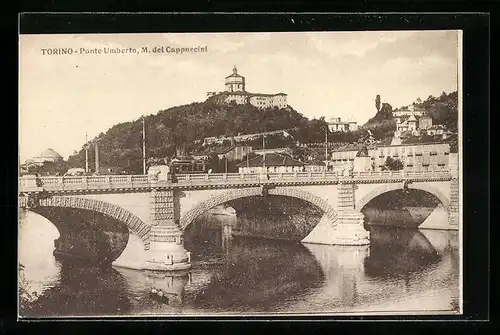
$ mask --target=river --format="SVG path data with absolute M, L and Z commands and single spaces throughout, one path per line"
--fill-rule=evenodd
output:
M 348 247 L 316 245 L 241 237 L 235 237 L 230 244 L 222 248 L 219 229 L 198 238 L 198 242 L 189 246 L 193 254 L 193 268 L 188 272 L 170 276 L 115 267 L 99 268 L 60 265 L 53 257 L 54 241 L 60 234 L 49 221 L 34 213 L 28 212 L 22 215 L 19 233 L 19 263 L 23 266 L 20 283 L 22 295 L 20 315 L 29 317 L 142 315 L 243 315 L 276 314 L 393 313 L 458 313 L 460 290 L 458 235 L 457 231 L 405 229 L 371 227 L 371 245 L 364 247 Z M 162 287 L 167 299 L 160 301 L 150 294 L 151 287 Z

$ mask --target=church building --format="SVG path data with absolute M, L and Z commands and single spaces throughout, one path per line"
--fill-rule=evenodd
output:
M 225 92 L 208 92 L 207 97 L 221 104 L 228 104 L 232 103 L 241 104 L 246 104 L 248 103 L 259 108 L 267 108 L 272 107 L 285 108 L 288 106 L 287 101 L 287 94 L 283 93 L 272 94 L 258 93 L 251 93 L 246 91 L 246 86 L 245 77 L 238 74 L 236 66 L 233 69 L 233 73 L 225 78 Z

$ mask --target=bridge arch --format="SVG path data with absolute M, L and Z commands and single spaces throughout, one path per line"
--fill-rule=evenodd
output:
M 276 188 L 264 189 L 260 187 L 254 187 L 256 188 L 239 189 L 228 191 L 202 202 L 195 206 L 180 218 L 180 226 L 183 230 L 197 217 L 203 213 L 216 206 L 235 199 L 256 196 L 261 196 L 265 194 L 272 195 L 286 196 L 301 199 L 314 205 L 321 209 L 330 218 L 331 222 L 335 222 L 336 218 L 336 212 L 332 206 L 325 200 L 306 191 L 294 188 Z
M 135 234 L 140 237 L 144 245 L 145 250 L 148 250 L 150 245 L 149 240 L 149 235 L 150 227 L 138 217 L 129 211 L 121 207 L 103 201 L 87 198 L 68 196 L 52 196 L 39 200 L 35 208 L 30 208 L 27 206 L 22 206 L 36 213 L 36 207 L 55 207 L 68 208 L 83 209 L 98 212 L 119 221 L 123 223 Z M 21 201 L 22 205 L 26 201 Z
M 400 183 L 391 183 L 377 188 L 373 190 L 360 199 L 356 201 L 355 209 L 361 211 L 365 205 L 378 196 L 391 191 L 402 190 L 404 186 Z M 446 195 L 436 187 L 428 184 L 417 183 L 415 184 L 409 184 L 408 187 L 410 189 L 419 190 L 427 192 L 435 196 L 441 203 L 445 209 L 448 214 L 450 206 L 450 201 Z

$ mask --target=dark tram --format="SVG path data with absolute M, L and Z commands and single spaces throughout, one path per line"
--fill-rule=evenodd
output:
M 170 164 L 170 169 L 171 173 L 176 174 L 186 174 L 207 173 L 208 171 L 207 162 L 197 159 L 191 157 L 185 156 L 183 157 L 177 157 L 173 159 Z

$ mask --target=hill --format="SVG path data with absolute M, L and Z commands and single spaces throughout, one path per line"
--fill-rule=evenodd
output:
M 458 132 L 458 94 L 456 91 L 449 94 L 443 92 L 440 97 L 429 96 L 426 100 L 422 102 L 419 97 L 413 104 L 416 107 L 425 109 L 428 116 L 432 118 L 434 124 L 439 124 L 443 125 L 449 130 L 453 132 Z M 383 103 L 381 107 L 374 116 L 365 123 L 362 128 L 366 130 L 370 129 L 377 140 L 381 140 L 385 138 L 392 137 L 393 133 L 396 129 L 396 123 L 393 117 L 393 112 L 395 111 L 391 105 L 387 103 Z
M 311 121 L 290 107 L 282 109 L 275 108 L 259 109 L 249 104 L 243 105 L 219 105 L 210 100 L 203 102 L 173 107 L 145 117 L 147 157 L 166 157 L 174 155 L 177 149 L 183 152 L 189 152 L 199 146 L 204 138 L 223 134 L 227 136 L 283 129 L 297 128 L 312 130 L 311 125 L 314 129 L 320 123 Z M 142 118 L 135 121 L 117 124 L 88 143 L 89 145 L 95 141 L 99 142 L 99 158 L 102 166 L 118 166 L 130 173 L 142 173 Z M 85 150 L 82 148 L 68 159 L 71 166 L 85 166 Z M 89 150 L 89 161 L 94 162 L 94 150 Z M 300 132 L 298 136 L 306 136 Z

